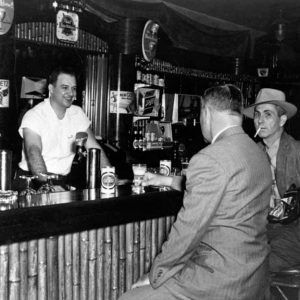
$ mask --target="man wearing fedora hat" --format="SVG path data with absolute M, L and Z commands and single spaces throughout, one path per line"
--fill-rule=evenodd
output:
M 285 122 L 296 114 L 297 110 L 296 106 L 286 101 L 285 94 L 280 90 L 268 88 L 262 88 L 258 94 L 255 103 L 244 109 L 243 114 L 250 118 L 254 118 L 254 125 L 256 129 L 256 134 L 263 140 L 259 144 L 265 151 L 269 158 L 273 179 L 273 186 L 270 206 L 273 207 L 278 202 L 293 183 L 300 188 L 300 142 L 295 140 L 292 136 L 288 135 L 284 129 Z M 276 224 L 268 224 L 268 232 L 271 249 L 270 260 L 270 271 L 278 271 L 282 269 L 300 265 L 300 219 L 286 225 Z

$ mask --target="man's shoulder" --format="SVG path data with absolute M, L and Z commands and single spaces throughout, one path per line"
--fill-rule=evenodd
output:
M 300 141 L 295 139 L 295 138 L 288 134 L 289 133 L 283 132 L 281 139 L 281 143 L 280 144 L 285 147 L 297 147 L 295 148 L 300 149 Z

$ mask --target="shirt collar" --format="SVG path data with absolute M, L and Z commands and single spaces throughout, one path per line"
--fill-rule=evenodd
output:
M 240 125 L 230 125 L 228 126 L 227 126 L 221 130 L 214 136 L 212 141 L 211 144 L 213 144 L 220 135 L 225 131 L 230 128 L 234 127 L 238 127 Z

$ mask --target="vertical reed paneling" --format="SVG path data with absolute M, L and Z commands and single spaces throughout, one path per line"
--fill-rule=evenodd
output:
M 6 245 L 2 245 L 4 246 L 0 246 L 0 299 L 8 299 L 8 271 L 9 265 L 8 246 Z
M 89 277 L 88 282 L 89 286 L 88 291 L 89 289 L 89 295 L 88 299 L 91 300 L 96 300 L 96 269 L 97 249 L 97 234 L 96 230 L 90 230 L 89 233 L 89 250 L 88 257 Z
M 38 283 L 37 285 L 38 269 L 38 257 L 37 259 L 38 253 L 38 244 L 37 240 L 33 240 L 28 242 L 28 299 L 33 300 L 37 300 L 37 291 Z
M 146 273 L 145 270 L 145 259 L 146 241 L 146 221 L 141 221 L 140 224 L 140 249 L 139 260 L 140 258 L 139 270 L 140 276 L 141 276 Z
M 111 299 L 113 300 L 117 300 L 118 296 L 118 290 L 119 262 L 119 227 L 117 226 L 113 226 L 112 229 L 112 265 L 111 272 L 112 276 L 111 287 Z
M 18 243 L 14 243 L 9 245 L 9 295 L 8 299 L 11 300 L 19 300 L 20 298 L 20 262 L 19 249 L 19 245 Z
M 145 262 L 145 273 L 146 273 L 150 270 L 151 262 L 151 248 L 152 242 L 151 244 L 152 234 L 152 221 L 150 220 L 146 220 L 146 232 L 145 236 L 146 240 L 146 245 Z
M 27 242 L 21 242 L 20 245 L 20 300 L 27 300 L 28 286 L 28 257 Z M 1 290 L 1 286 L 0 284 L 0 288 Z M 2 299 L 1 296 L 0 299 Z M 1 273 L 1 268 L 0 271 Z M 1 260 L 0 262 L 1 264 Z
M 133 281 L 133 241 L 134 237 L 133 224 L 131 223 L 125 225 L 126 227 L 126 290 L 130 289 L 132 285 Z
M 166 233 L 165 231 L 166 236 L 168 236 L 173 223 L 172 216 L 167 216 L 166 219 Z
M 120 225 L 119 228 L 119 294 L 121 294 L 125 292 L 126 286 L 126 279 L 125 281 L 126 275 L 126 242 L 125 225 Z
M 48 268 L 47 272 L 48 298 L 51 299 L 58 299 L 58 238 L 53 236 L 52 236 L 47 239 L 47 264 Z
M 120 295 L 130 288 L 141 276 L 149 271 L 153 260 L 161 249 L 174 220 L 174 217 L 161 217 L 163 218 L 149 220 L 76 233 L 12 244 L 0 246 L 0 300 L 83 300 L 117 300 Z
M 151 221 L 152 225 L 152 229 L 151 236 L 152 236 L 151 241 L 151 265 L 157 254 L 158 248 L 158 219 L 152 219 Z
M 64 250 L 64 236 L 59 236 L 58 239 L 58 283 L 59 287 L 58 294 L 58 299 L 61 300 L 65 300 L 65 272 L 64 268 L 65 262 L 64 264 L 65 259 Z
M 165 240 L 166 236 L 165 231 L 166 233 L 165 223 L 166 225 L 166 218 L 164 217 L 162 217 L 158 219 L 158 250 L 160 251 L 162 245 Z
M 112 253 L 112 240 L 111 227 L 106 227 L 104 233 L 104 283 L 104 300 L 110 300 L 111 298 L 111 273 Z
M 39 239 L 38 242 L 38 300 L 47 300 L 47 258 L 46 243 L 46 239 Z
M 97 230 L 97 268 L 96 279 L 97 295 L 97 299 L 104 299 L 104 278 L 105 274 L 104 273 L 104 228 L 103 230 L 102 228 Z
M 85 231 L 80 233 L 80 260 L 81 258 L 80 265 L 80 281 L 81 285 L 80 294 L 80 299 L 88 299 L 88 244 L 89 242 L 88 237 L 88 233 L 89 232 Z
M 73 298 L 72 292 L 73 290 L 72 270 L 72 235 L 70 234 L 66 234 L 64 237 L 64 242 L 65 250 L 64 254 L 65 260 L 65 292 L 66 300 L 72 300 Z
M 133 282 L 136 282 L 138 279 L 140 275 L 139 271 L 139 267 L 140 257 L 139 258 L 140 252 L 140 226 L 139 222 L 134 222 L 133 227 L 134 225 L 133 248 Z
M 74 233 L 72 236 L 72 264 L 73 290 L 73 300 L 80 300 L 80 241 L 80 237 L 79 233 Z

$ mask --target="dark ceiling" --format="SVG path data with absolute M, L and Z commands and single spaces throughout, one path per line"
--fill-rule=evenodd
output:
M 85 11 L 97 19 L 96 23 L 90 18 L 86 22 L 92 24 L 93 29 L 104 36 L 107 35 L 111 36 L 115 34 L 111 29 L 118 28 L 112 25 L 125 18 L 136 19 L 134 18 L 152 19 L 157 21 L 170 38 L 175 47 L 187 50 L 211 52 L 215 40 L 215 48 L 221 51 L 222 45 L 231 39 L 241 46 L 238 53 L 246 52 L 246 42 L 260 51 L 274 45 L 276 41 L 274 37 L 274 23 L 278 18 L 281 9 L 285 27 L 285 37 L 281 44 L 281 57 L 288 56 L 297 64 L 300 59 L 300 0 L 164 0 L 86 0 L 86 6 Z M 17 20 L 38 18 L 43 16 L 49 16 L 48 11 L 51 7 L 52 0 L 15 0 L 15 12 Z M 234 56 L 228 49 L 224 53 L 219 51 L 219 55 Z M 198 38 L 197 32 L 205 30 L 205 37 Z M 56 0 L 59 2 L 67 0 Z M 209 47 L 205 48 L 206 43 Z

